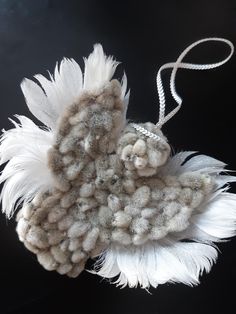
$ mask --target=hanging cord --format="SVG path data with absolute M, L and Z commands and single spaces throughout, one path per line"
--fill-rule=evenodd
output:
M 199 40 L 195 42 L 189 46 L 183 51 L 175 62 L 167 63 L 160 67 L 159 71 L 158 71 L 156 79 L 158 95 L 159 99 L 159 120 L 155 125 L 160 128 L 178 112 L 181 107 L 182 103 L 182 98 L 178 94 L 176 90 L 175 81 L 178 68 L 182 68 L 196 70 L 206 70 L 216 68 L 222 65 L 228 61 L 232 56 L 234 52 L 234 46 L 231 41 L 223 38 L 211 37 L 213 38 L 207 38 Z M 198 45 L 205 42 L 209 42 L 210 41 L 216 41 L 225 43 L 229 46 L 231 51 L 227 58 L 219 62 L 210 64 L 199 64 L 187 63 L 181 62 L 188 53 L 191 50 Z M 173 68 L 171 73 L 170 82 L 170 88 L 171 94 L 174 99 L 178 105 L 169 113 L 165 117 L 165 109 L 166 105 L 165 98 L 165 94 L 161 77 L 161 73 L 164 69 L 168 69 Z M 150 137 L 158 141 L 162 141 L 161 137 L 149 131 L 137 124 L 133 123 L 132 122 L 132 126 L 138 131 L 142 133 L 146 136 Z

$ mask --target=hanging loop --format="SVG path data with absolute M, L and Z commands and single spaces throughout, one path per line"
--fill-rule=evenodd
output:
M 230 59 L 234 52 L 234 45 L 229 40 L 222 38 L 213 37 L 211 38 L 206 38 L 195 42 L 189 46 L 181 53 L 176 62 L 169 63 L 165 64 L 159 69 L 156 80 L 157 84 L 157 88 L 159 99 L 159 120 L 156 126 L 161 127 L 178 112 L 181 107 L 182 103 L 182 98 L 178 94 L 176 90 L 175 81 L 178 68 L 182 68 L 196 70 L 207 70 L 219 67 L 225 63 Z M 182 61 L 187 54 L 195 47 L 200 44 L 206 42 L 210 41 L 216 41 L 226 43 L 230 48 L 230 54 L 224 59 L 218 62 L 210 64 L 203 64 L 183 63 Z M 170 88 L 172 96 L 179 106 L 172 110 L 169 114 L 165 116 L 165 106 L 166 108 L 165 99 L 165 95 L 161 75 L 162 70 L 170 68 L 173 68 L 170 79 Z
M 167 63 L 161 66 L 157 74 L 156 81 L 157 85 L 157 89 L 159 100 L 159 119 L 156 126 L 160 128 L 178 112 L 181 107 L 182 103 L 182 99 L 177 92 L 175 82 L 177 71 L 180 68 L 196 70 L 207 70 L 211 69 L 216 68 L 226 63 L 232 56 L 234 52 L 234 46 L 232 42 L 224 38 L 212 37 L 208 38 L 202 39 L 195 42 L 189 46 L 183 51 L 175 62 Z M 216 41 L 226 43 L 230 48 L 230 52 L 228 56 L 224 59 L 218 62 L 209 64 L 199 64 L 187 63 L 181 62 L 184 58 L 189 52 L 191 50 L 198 45 L 210 41 Z M 161 76 L 161 72 L 165 69 L 170 69 L 168 68 L 172 68 L 170 79 L 170 88 L 171 94 L 175 101 L 176 101 L 177 105 L 171 112 L 166 115 L 165 114 L 166 103 L 165 98 L 165 94 L 164 90 Z M 155 135 L 137 124 L 133 123 L 133 127 L 140 132 L 149 137 L 154 138 L 158 140 Z

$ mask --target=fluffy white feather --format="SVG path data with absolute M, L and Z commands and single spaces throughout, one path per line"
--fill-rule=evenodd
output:
M 84 88 L 87 90 L 99 89 L 100 88 L 107 82 L 111 79 L 115 72 L 116 68 L 119 63 L 116 61 L 110 56 L 107 57 L 104 53 L 103 49 L 101 44 L 95 44 L 94 47 L 94 51 L 90 54 L 88 58 L 84 58 L 85 65 L 84 76 Z
M 40 74 L 34 76 L 41 86 L 28 79 L 24 79 L 21 84 L 21 87 L 29 109 L 35 117 L 47 126 L 54 130 L 56 127 L 58 119 L 65 109 L 67 107 L 77 101 L 82 91 L 87 90 L 93 91 L 103 87 L 106 83 L 110 81 L 113 76 L 117 66 L 119 63 L 110 56 L 107 57 L 104 53 L 102 46 L 100 44 L 96 44 L 93 51 L 88 58 L 84 58 L 85 67 L 84 70 L 84 78 L 80 66 L 72 59 L 63 58 L 59 66 L 57 62 L 53 75 L 49 73 L 50 79 L 47 78 Z M 121 96 L 124 101 L 126 110 L 125 113 L 126 114 L 129 98 L 129 92 L 126 94 L 127 86 L 127 79 L 125 73 L 121 82 L 122 88 L 122 94 Z
M 47 152 L 52 143 L 52 131 L 41 129 L 37 126 L 29 119 L 23 116 L 16 116 L 20 122 L 19 124 L 12 120 L 11 120 L 16 127 L 7 131 L 3 130 L 0 142 L 0 165 L 8 161 L 9 161 L 2 172 L 0 178 L 0 183 L 4 182 L 3 188 L 0 197 L 1 202 L 2 200 L 2 211 L 10 218 L 14 212 L 19 203 L 29 201 L 34 197 L 37 192 L 44 192 L 51 188 L 53 184 L 53 179 L 47 165 Z
M 21 84 L 21 88 L 23 93 L 24 94 L 27 105 L 31 113 L 40 121 L 47 126 L 53 129 L 55 126 L 55 112 L 53 106 L 51 106 L 48 99 L 42 89 L 34 82 L 28 79 L 24 79 Z
M 203 155 L 196 155 L 198 156 L 194 156 L 191 158 L 185 163 L 180 168 L 180 173 L 184 172 L 191 171 L 191 172 L 198 171 L 202 173 L 212 174 L 213 173 L 218 173 L 222 171 L 226 165 L 226 164 L 216 159 L 209 156 Z
M 41 85 L 41 87 L 32 81 L 27 79 L 24 79 L 21 85 L 29 110 L 42 122 L 49 127 L 53 129 L 56 127 L 56 122 L 66 107 L 73 104 L 80 95 L 82 88 L 82 73 L 79 65 L 72 59 L 68 59 L 64 58 L 58 68 L 58 63 L 55 68 L 54 76 L 50 75 L 51 80 L 49 80 L 42 75 L 35 75 L 35 77 Z
M 203 173 L 213 174 L 217 174 L 224 170 L 225 172 L 224 168 L 226 164 L 214 158 L 204 155 L 197 155 L 192 157 L 190 156 L 197 153 L 193 151 L 186 151 L 184 152 L 180 152 L 171 157 L 167 163 L 160 171 L 161 174 L 166 175 L 179 175 L 185 172 L 192 172 L 197 171 Z M 188 159 L 187 161 L 185 160 Z
M 127 285 L 130 287 L 136 287 L 139 285 L 143 288 L 156 287 L 167 282 L 180 282 L 189 285 L 194 285 L 198 283 L 199 276 L 204 270 L 208 272 L 217 257 L 217 253 L 216 249 L 208 245 L 199 243 L 189 243 L 175 242 L 169 239 L 168 243 L 162 242 L 150 242 L 139 247 L 120 247 L 113 245 L 108 249 L 97 263 L 96 267 L 100 269 L 96 273 L 104 278 L 111 278 L 119 276 L 115 283 L 119 286 L 125 287 Z
M 201 230 L 217 239 L 223 239 L 231 237 L 236 235 L 236 195 L 231 193 L 222 192 L 222 193 L 209 202 L 202 208 L 198 211 L 191 217 L 190 221 L 195 225 Z
M 174 175 L 178 175 L 182 164 L 184 163 L 187 158 L 196 153 L 197 152 L 191 151 L 183 151 L 185 152 L 180 152 L 171 157 L 165 165 L 161 168 L 159 173 L 163 175 L 166 174 Z
M 125 125 L 127 112 L 129 101 L 130 94 L 130 90 L 129 89 L 127 93 L 127 77 L 125 73 L 124 73 L 121 83 L 121 98 L 123 99 L 125 108 L 124 109 L 124 115 L 123 113 L 124 120 L 124 124 L 122 125 Z

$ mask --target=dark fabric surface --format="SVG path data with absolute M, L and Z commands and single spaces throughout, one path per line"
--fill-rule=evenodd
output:
M 191 1 L 187 0 L 141 1 L 98 1 L 86 0 L 82 1 L 50 0 L 0 0 L 0 104 L 1 127 L 7 129 L 12 126 L 7 118 L 17 114 L 24 114 L 32 118 L 25 103 L 19 85 L 24 76 L 30 78 L 37 73 L 47 74 L 47 70 L 53 71 L 56 61 L 60 61 L 64 56 L 75 58 L 82 66 L 84 57 L 90 53 L 94 43 L 99 42 L 103 44 L 106 53 L 114 55 L 122 63 L 117 73 L 119 79 L 126 70 L 131 93 L 128 117 L 142 122 L 149 121 L 156 122 L 158 117 L 158 104 L 155 79 L 158 68 L 164 63 L 175 60 L 185 47 L 196 40 L 210 36 L 224 37 L 236 43 L 236 2 L 228 0 L 207 0 Z M 220 251 L 218 261 L 209 274 L 201 277 L 201 283 L 198 287 L 192 288 L 181 285 L 166 285 L 150 290 L 151 295 L 140 289 L 120 289 L 99 278 L 84 271 L 77 279 L 70 279 L 53 272 L 47 272 L 37 262 L 35 256 L 26 250 L 18 240 L 14 220 L 8 221 L 1 214 L 0 221 L 0 297 L 0 314 L 11 313 L 93 313 L 136 314 L 235 313 L 236 248 L 236 239 L 219 245 Z M 208 71 L 192 71 L 180 70 L 177 76 L 177 89 L 184 100 L 182 109 L 163 129 L 175 151 L 186 150 L 198 151 L 226 162 L 230 169 L 236 169 L 236 153 L 234 136 L 236 131 L 235 116 L 235 90 L 236 54 L 224 67 Z M 215 62 L 227 55 L 228 50 L 224 45 L 216 43 L 198 47 L 187 57 L 186 61 L 202 63 Z M 167 71 L 163 76 L 167 94 L 169 74 Z M 167 96 L 169 111 L 175 103 Z M 235 185 L 231 190 L 236 192 Z

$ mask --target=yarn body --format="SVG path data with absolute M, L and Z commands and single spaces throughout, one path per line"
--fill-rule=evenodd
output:
M 66 274 L 71 277 L 76 277 L 83 269 L 88 258 L 98 256 L 112 243 L 127 247 L 143 245 L 147 242 L 160 240 L 169 233 L 183 231 L 188 227 L 191 214 L 202 204 L 214 187 L 214 179 L 209 175 L 190 172 L 185 173 L 179 176 L 167 175 L 160 170 L 167 163 L 170 157 L 170 147 L 160 129 L 150 122 L 142 124 L 145 128 L 161 137 L 162 141 L 157 141 L 139 133 L 128 123 L 123 126 L 124 105 L 120 97 L 121 87 L 118 81 L 112 79 L 106 86 L 95 93 L 84 92 L 76 103 L 67 108 L 61 118 L 55 138 L 55 144 L 48 152 L 48 166 L 55 180 L 55 187 L 46 193 L 38 194 L 31 203 L 24 205 L 17 215 L 17 231 L 20 239 L 29 250 L 36 254 L 39 262 L 48 270 L 55 270 L 61 274 Z

